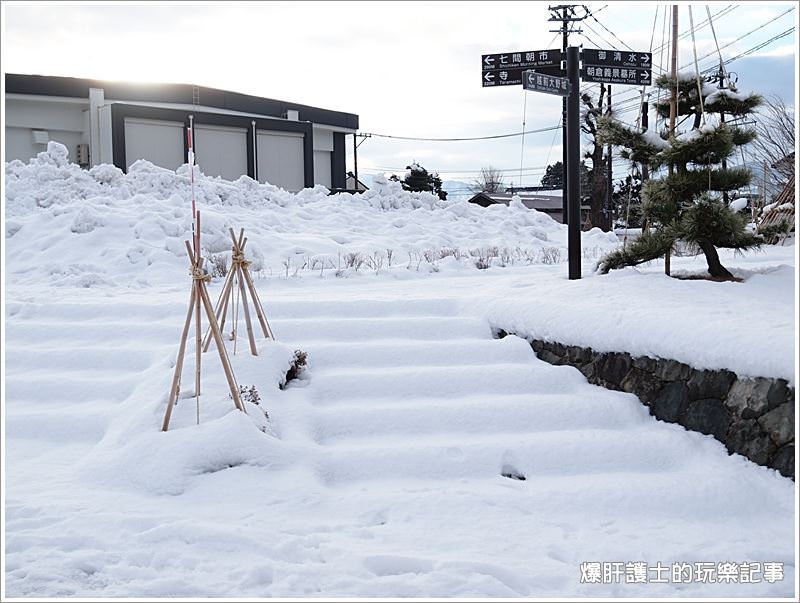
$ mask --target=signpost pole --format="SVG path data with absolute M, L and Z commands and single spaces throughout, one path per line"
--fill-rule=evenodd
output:
M 579 47 L 572 46 L 567 48 L 567 77 L 570 84 L 570 92 L 567 98 L 566 131 L 566 176 L 568 240 L 568 278 L 572 280 L 581 278 L 581 260 L 580 237 L 581 236 L 579 167 L 580 163 L 580 119 L 579 104 L 580 86 L 579 63 Z
M 562 99 L 562 201 L 562 222 L 567 225 L 569 221 L 569 214 L 567 205 L 568 193 L 567 162 L 567 128 L 566 124 L 567 120 L 567 96 Z M 562 56 L 566 57 L 568 42 L 568 32 L 567 23 L 564 21 L 562 35 Z M 566 8 L 562 13 L 562 17 L 565 17 Z

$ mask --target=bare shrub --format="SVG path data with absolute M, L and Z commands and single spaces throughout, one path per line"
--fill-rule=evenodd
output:
M 562 252 L 561 248 L 555 247 L 545 247 L 540 250 L 539 262 L 543 264 L 554 264 L 559 263 L 562 259 Z
M 208 261 L 211 266 L 211 277 L 226 277 L 229 271 L 229 259 L 227 255 L 221 254 L 213 254 L 208 257 Z

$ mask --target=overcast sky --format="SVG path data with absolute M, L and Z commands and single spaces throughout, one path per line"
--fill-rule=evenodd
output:
M 549 31 L 557 25 L 548 21 L 547 3 L 531 2 L 319 3 L 101 4 L 40 4 L 3 2 L 2 65 L 4 72 L 70 76 L 105 79 L 197 84 L 359 114 L 362 132 L 418 137 L 468 137 L 520 132 L 526 106 L 526 130 L 553 127 L 560 119 L 560 98 L 521 90 L 521 86 L 481 88 L 481 53 L 560 48 L 560 36 Z M 402 170 L 413 159 L 448 179 L 470 180 L 472 171 L 489 164 L 507 171 L 505 181 L 519 183 L 520 160 L 526 169 L 523 184 L 537 184 L 544 166 L 560 158 L 560 133 L 546 132 L 525 136 L 524 150 L 519 137 L 496 141 L 441 143 L 367 139 L 359 149 L 359 172 Z M 579 25 L 584 33 L 571 35 L 570 44 L 596 48 L 628 47 L 645 52 L 654 46 L 654 65 L 667 67 L 667 53 L 657 50 L 668 27 L 665 6 L 655 3 L 595 2 L 586 4 L 594 15 Z M 709 3 L 718 44 L 726 61 L 797 26 L 796 2 Z M 781 95 L 794 106 L 796 82 L 796 30 L 727 66 L 738 73 L 740 88 Z M 691 6 L 696 31 L 696 46 L 701 70 L 719 61 L 711 28 L 707 24 L 706 4 L 680 4 L 679 31 L 689 31 Z M 680 65 L 692 69 L 692 41 L 689 35 L 680 41 Z M 613 86 L 614 97 L 624 101 L 636 95 L 635 87 Z M 633 122 L 636 113 L 625 114 Z

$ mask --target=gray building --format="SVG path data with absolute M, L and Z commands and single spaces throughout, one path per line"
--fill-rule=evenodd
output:
M 497 203 L 508 205 L 514 196 L 518 196 L 525 207 L 546 213 L 555 221 L 563 223 L 562 190 L 518 190 L 513 194 L 509 192 L 497 193 L 479 192 L 469 199 L 469 203 L 474 203 L 486 207 Z M 586 219 L 590 208 L 588 205 L 582 204 L 581 209 L 582 222 Z
M 38 75 L 5 74 L 5 139 L 6 161 L 17 159 L 26 161 L 45 149 L 49 139 L 66 144 L 72 161 L 86 167 L 104 163 L 113 164 L 125 171 L 138 159 L 145 159 L 159 166 L 173 170 L 187 162 L 187 130 L 192 117 L 196 162 L 205 174 L 232 180 L 244 175 L 294 191 L 317 184 L 332 188 L 346 188 L 345 136 L 357 132 L 358 115 L 188 84 L 141 84 Z

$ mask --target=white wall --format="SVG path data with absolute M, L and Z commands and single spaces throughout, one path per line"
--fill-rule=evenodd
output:
M 331 152 L 314 150 L 314 184 L 321 184 L 329 188 L 332 188 L 331 166 Z
M 19 159 L 26 162 L 40 152 L 46 150 L 46 144 L 35 144 L 33 138 L 33 130 L 47 130 L 50 140 L 58 141 L 67 146 L 71 160 L 75 160 L 78 144 L 85 141 L 88 137 L 85 112 L 88 108 L 88 102 L 77 102 L 67 99 L 41 100 L 31 96 L 20 98 L 11 97 L 7 95 L 5 101 L 5 146 L 6 160 Z
M 125 118 L 125 136 L 126 170 L 139 159 L 145 159 L 158 166 L 174 170 L 184 163 L 184 125 L 180 122 L 176 122 L 130 118 Z
M 293 192 L 301 190 L 304 186 L 303 135 L 299 133 L 271 131 L 258 131 L 257 138 L 257 158 L 258 178 L 260 182 L 267 182 Z
M 196 158 L 196 163 L 204 174 L 210 176 L 220 176 L 227 180 L 236 180 L 241 176 L 247 174 L 247 130 L 242 128 L 223 127 L 197 124 L 194 128 L 194 139 Z
M 104 164 L 113 164 L 113 156 L 112 143 L 113 145 L 112 131 L 111 105 L 105 105 L 98 108 L 98 129 L 99 149 L 96 156 L 97 163 Z
M 40 152 L 46 151 L 46 144 L 36 144 L 33 140 L 33 129 L 29 128 L 15 127 L 7 125 L 5 129 L 5 160 L 10 161 L 18 159 L 26 163 Z M 70 161 L 75 162 L 77 153 L 77 145 L 82 142 L 82 132 L 64 131 L 49 129 L 47 138 L 61 143 L 67 147 Z

